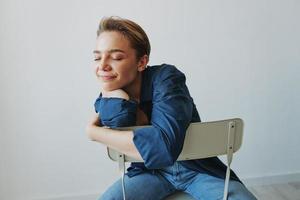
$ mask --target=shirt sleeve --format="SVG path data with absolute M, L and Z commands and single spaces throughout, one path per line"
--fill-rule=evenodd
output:
M 94 112 L 99 113 L 101 122 L 102 125 L 107 126 L 111 128 L 121 127 L 132 126 L 136 125 L 136 118 L 137 104 L 138 103 L 133 100 L 127 100 L 120 98 L 104 98 L 100 95 L 95 102 L 94 106 L 96 111 Z
M 134 135 L 133 142 L 141 155 L 145 163 L 145 166 L 149 169 L 156 169 L 171 165 L 176 161 L 182 149 L 186 131 L 190 123 L 192 117 L 193 101 L 190 95 L 187 87 L 185 83 L 185 75 L 173 66 L 168 65 L 161 68 L 153 82 L 153 104 L 151 122 L 152 126 L 134 130 Z

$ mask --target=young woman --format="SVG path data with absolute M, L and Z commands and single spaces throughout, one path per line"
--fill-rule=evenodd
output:
M 185 75 L 174 66 L 167 64 L 152 66 L 147 66 L 150 53 L 150 45 L 148 37 L 141 27 L 132 21 L 115 17 L 109 17 L 101 20 L 97 33 L 96 48 L 94 52 L 95 60 L 95 73 L 101 84 L 101 92 L 94 105 L 97 113 L 88 125 L 86 130 L 90 139 L 101 143 L 134 158 L 142 159 L 145 163 L 132 163 L 128 169 L 125 178 L 127 200 L 157 200 L 162 199 L 178 190 L 188 193 L 196 199 L 207 200 L 223 199 L 224 182 L 226 167 L 217 157 L 187 161 L 176 162 L 176 160 L 182 149 L 186 130 L 191 122 L 200 122 L 200 118 L 196 107 L 185 83 Z M 229 187 L 228 200 L 251 200 L 256 199 L 247 189 L 232 171 Z M 121 181 L 117 180 L 100 198 L 102 200 L 123 200 Z M 151 125 L 150 127 L 142 128 L 132 131 L 123 131 L 115 130 L 116 127 L 131 126 L 137 125 Z

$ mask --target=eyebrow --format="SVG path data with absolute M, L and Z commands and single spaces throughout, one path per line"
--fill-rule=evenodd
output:
M 120 49 L 112 49 L 107 52 L 111 53 L 118 52 L 124 53 L 126 52 Z M 98 50 L 94 50 L 93 53 L 95 54 L 99 54 L 102 52 Z

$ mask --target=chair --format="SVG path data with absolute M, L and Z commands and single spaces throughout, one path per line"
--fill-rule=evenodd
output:
M 230 173 L 230 165 L 232 161 L 233 154 L 241 148 L 243 133 L 243 120 L 238 118 L 224 120 L 208 122 L 201 122 L 191 123 L 187 130 L 183 147 L 182 151 L 177 160 L 178 161 L 187 160 L 198 159 L 217 156 L 222 155 L 227 155 L 227 166 L 226 177 L 225 179 L 223 200 L 227 200 L 228 188 Z M 126 187 L 124 184 L 125 162 L 142 162 L 142 160 L 138 160 L 130 157 L 126 155 L 120 153 L 110 148 L 107 148 L 108 152 L 108 155 L 110 159 L 119 163 L 119 169 L 122 175 L 122 179 L 123 199 L 126 200 L 126 193 L 125 191 Z M 179 199 L 183 200 L 192 199 L 189 195 L 179 192 L 174 195 L 167 197 L 166 200 L 174 200 Z M 133 130 L 144 126 L 135 126 L 133 127 L 129 127 L 119 128 L 119 130 Z

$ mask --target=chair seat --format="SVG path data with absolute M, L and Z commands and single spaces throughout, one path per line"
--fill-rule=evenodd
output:
M 173 194 L 164 199 L 165 200 L 193 200 L 195 199 L 188 194 L 183 192 L 177 192 Z

